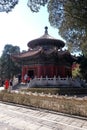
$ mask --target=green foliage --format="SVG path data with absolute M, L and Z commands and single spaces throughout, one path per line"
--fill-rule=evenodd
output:
M 81 49 L 81 46 L 79 46 L 87 40 L 87 21 L 86 23 L 87 15 L 87 1 L 85 0 L 70 0 L 72 1 L 66 0 L 61 0 L 63 1 L 59 0 L 58 1 L 56 0 L 50 0 L 50 2 L 48 4 L 49 18 L 49 22 L 50 20 L 51 25 L 59 29 L 59 32 L 62 37 L 68 42 L 66 43 L 72 44 L 74 52 L 76 49 L 76 51 Z
M 73 78 L 77 78 L 78 76 L 81 77 L 79 65 L 77 63 L 76 69 L 75 67 L 72 71 L 72 76 Z
M 19 73 L 21 69 L 21 67 L 16 64 L 18 63 L 14 63 L 11 58 L 11 54 L 15 54 L 20 52 L 20 48 L 17 46 L 13 46 L 9 44 L 5 45 L 2 56 L 1 55 L 0 62 L 0 75 L 1 79 L 6 79 L 6 78 L 10 79 L 11 78 L 15 75 Z
M 35 12 L 39 12 L 41 6 L 45 6 L 47 4 L 48 0 L 28 0 L 28 5 L 27 3 L 28 7 L 32 10 L 31 11 Z
M 15 6 L 16 5 L 17 5 L 19 0 L 0 0 L 0 12 L 7 12 L 7 13 L 11 11 Z M 34 12 L 38 12 L 40 8 L 40 6 L 45 6 L 46 4 L 49 0 L 28 0 L 28 3 L 27 4 L 30 9 Z
M 17 3 L 18 5 L 18 0 L 0 0 L 0 12 L 7 12 L 7 13 L 12 10 L 15 6 Z

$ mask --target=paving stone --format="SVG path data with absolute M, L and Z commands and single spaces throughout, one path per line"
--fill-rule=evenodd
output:
M 53 130 L 53 129 L 45 127 L 41 127 L 37 130 Z
M 73 118 L 66 115 L 66 116 L 62 114 L 54 113 L 50 111 L 46 111 L 39 109 L 35 109 L 25 108 L 21 106 L 9 105 L 1 103 L 0 104 L 0 130 L 87 130 L 87 120 L 82 120 L 77 118 Z

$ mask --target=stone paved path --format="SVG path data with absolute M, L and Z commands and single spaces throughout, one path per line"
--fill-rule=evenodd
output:
M 19 106 L 4 104 L 1 102 L 0 103 L 0 130 L 87 130 L 87 120 L 80 119 L 67 116 L 66 114 L 66 116 L 59 113 L 47 111 L 39 109 L 26 108 Z

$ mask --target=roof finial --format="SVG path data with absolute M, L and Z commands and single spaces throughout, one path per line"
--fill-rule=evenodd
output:
M 48 34 L 48 27 L 46 25 L 45 30 L 45 34 Z

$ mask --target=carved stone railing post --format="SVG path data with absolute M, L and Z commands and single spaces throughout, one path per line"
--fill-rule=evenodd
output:
M 40 85 L 44 84 L 43 83 L 43 79 L 41 75 L 40 80 Z
M 46 83 L 48 86 L 48 76 L 46 76 Z
M 60 80 L 60 76 L 58 76 L 58 80 Z
M 55 74 L 53 80 L 55 86 L 56 84 L 56 77 Z

